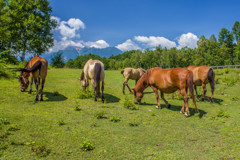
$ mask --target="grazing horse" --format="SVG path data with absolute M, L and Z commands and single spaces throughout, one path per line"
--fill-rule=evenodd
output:
M 36 90 L 36 100 L 37 102 L 39 97 L 38 94 L 41 94 L 41 98 L 40 101 L 43 101 L 43 90 L 47 74 L 48 64 L 47 60 L 43 58 L 35 56 L 30 60 L 24 68 L 18 70 L 22 72 L 21 73 L 19 76 L 19 81 L 21 84 L 21 91 L 23 92 L 28 88 L 29 84 L 29 80 L 28 79 L 30 75 L 31 79 L 31 82 L 30 87 L 29 94 L 31 94 L 33 81 L 33 79 L 35 84 Z M 38 93 L 38 88 L 40 85 L 40 78 L 42 79 L 41 86 L 41 87 Z
M 81 84 L 85 90 L 89 86 L 89 82 L 87 81 L 91 80 L 91 82 L 94 88 L 95 97 L 95 101 L 97 101 L 97 98 L 100 93 L 100 80 L 102 84 L 101 88 L 102 92 L 102 101 L 104 104 L 104 92 L 103 94 L 104 88 L 104 80 L 105 76 L 104 69 L 104 65 L 101 61 L 97 60 L 95 60 L 89 59 L 86 63 L 83 69 L 80 80 Z
M 197 67 L 198 66 L 191 65 L 187 67 L 187 69 L 193 72 L 193 81 L 194 87 L 196 94 L 197 98 L 198 96 L 198 95 L 197 91 L 196 86 L 202 86 L 203 90 L 203 94 L 201 98 L 202 101 L 204 101 L 206 92 L 207 91 L 206 86 L 207 83 L 210 82 L 211 92 L 211 99 L 210 101 L 212 104 L 213 100 L 213 95 L 215 86 L 214 82 L 215 76 L 214 70 L 210 67 L 206 65 Z
M 127 86 L 130 92 L 132 92 L 128 84 L 128 80 L 130 79 L 135 80 L 136 84 L 137 82 L 146 71 L 147 70 L 145 70 L 141 68 L 133 69 L 135 68 L 126 68 L 122 70 L 121 73 L 124 76 L 125 80 L 123 84 L 123 89 L 122 91 L 124 95 L 125 93 L 125 86 Z
M 143 91 L 149 86 L 152 88 L 155 93 L 156 98 L 157 100 L 157 104 L 156 108 L 159 108 L 160 106 L 158 91 L 159 90 L 160 90 L 161 96 L 169 109 L 171 105 L 168 103 L 164 97 L 164 93 L 172 93 L 180 89 L 180 93 L 184 96 L 184 102 L 181 110 L 180 113 L 184 113 L 184 106 L 186 106 L 186 109 L 185 116 L 189 116 L 188 100 L 187 89 L 189 88 L 190 93 L 192 97 L 194 105 L 195 105 L 195 111 L 198 112 L 194 95 L 193 86 L 193 73 L 187 69 L 181 68 L 167 69 L 163 69 L 159 67 L 155 67 L 148 70 L 139 80 L 136 85 L 133 89 L 134 97 L 135 95 L 135 100 L 140 104 L 143 97 Z

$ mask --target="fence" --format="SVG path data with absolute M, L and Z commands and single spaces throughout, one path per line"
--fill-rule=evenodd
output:
M 214 69 L 218 69 L 231 68 L 240 68 L 240 65 L 227 65 L 223 66 L 212 66 L 210 67 Z

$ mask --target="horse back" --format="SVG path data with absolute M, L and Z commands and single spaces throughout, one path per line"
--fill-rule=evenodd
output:
M 85 64 L 84 69 L 85 77 L 88 79 L 97 79 L 97 75 L 96 72 L 100 72 L 100 80 L 103 80 L 105 77 L 104 69 L 104 65 L 101 61 L 97 60 L 93 60 L 91 59 Z
M 187 79 L 187 75 L 188 75 L 190 71 L 187 71 L 189 70 L 183 68 L 165 69 L 161 69 L 157 67 L 157 68 L 153 70 L 150 77 L 149 78 L 149 82 L 151 85 L 155 85 L 161 92 L 168 93 L 172 93 L 181 88 L 186 86 Z
M 195 67 L 186 68 L 192 71 L 193 73 L 193 80 L 195 85 L 200 86 L 202 85 L 202 82 L 207 83 L 208 81 L 207 77 L 208 73 L 211 68 L 212 67 L 210 67 L 206 65 L 203 66 Z
M 30 74 L 35 77 L 39 77 L 40 76 L 41 78 L 45 78 L 47 74 L 48 65 L 48 61 L 45 59 L 44 58 L 35 56 L 35 57 L 32 58 L 28 63 L 28 68 L 30 68 L 34 66 L 34 64 L 38 62 L 39 60 L 41 63 L 40 73 L 39 70 L 39 69 L 35 71 L 32 73 Z

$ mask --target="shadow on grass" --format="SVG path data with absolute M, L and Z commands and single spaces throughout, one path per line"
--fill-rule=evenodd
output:
M 173 105 L 172 104 L 170 108 L 167 108 L 168 107 L 164 104 L 161 104 L 162 109 L 163 108 L 166 108 L 170 110 L 178 112 L 180 112 L 180 111 L 182 107 L 183 106 L 177 106 Z M 196 115 L 195 108 L 190 108 L 195 106 L 191 106 L 189 107 L 190 115 L 187 117 L 190 117 L 194 115 L 195 113 Z M 199 112 L 199 118 L 200 118 L 204 117 L 202 116 L 208 113 L 206 112 L 205 111 L 198 108 Z M 151 104 L 144 102 L 145 103 L 141 103 L 141 105 L 152 105 L 156 106 L 158 104 Z
M 222 104 L 220 103 L 224 101 L 222 99 L 214 98 L 213 99 L 213 103 Z M 210 102 L 211 97 L 207 96 L 206 95 L 204 101 L 209 102 Z M 202 97 L 200 96 L 197 97 L 200 98 Z M 200 99 L 198 100 L 201 101 Z
M 43 101 L 64 101 L 68 99 L 67 97 L 59 93 L 57 93 L 57 94 L 53 92 L 54 93 L 48 92 L 43 92 L 43 94 L 48 98 Z
M 120 101 L 121 100 L 117 97 L 106 93 L 104 93 L 104 97 L 105 97 L 107 103 L 115 103 Z

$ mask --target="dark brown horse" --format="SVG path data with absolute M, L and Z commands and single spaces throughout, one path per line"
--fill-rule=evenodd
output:
M 211 92 L 211 99 L 210 101 L 212 104 L 213 100 L 213 95 L 215 86 L 214 82 L 215 76 L 214 70 L 210 67 L 206 65 L 197 67 L 198 66 L 191 65 L 187 67 L 187 69 L 193 72 L 193 81 L 194 87 L 196 94 L 197 98 L 198 96 L 198 95 L 197 91 L 196 86 L 202 86 L 203 90 L 203 94 L 201 98 L 202 101 L 204 101 L 206 92 L 207 91 L 206 86 L 207 83 L 210 82 Z
M 27 64 L 23 69 L 19 69 L 20 72 L 21 70 L 21 74 L 19 76 L 19 81 L 21 84 L 21 91 L 23 92 L 28 88 L 29 84 L 29 75 L 31 78 L 31 82 L 30 87 L 29 94 L 31 94 L 33 81 L 33 79 L 35 84 L 36 90 L 36 101 L 38 101 L 38 94 L 41 94 L 41 98 L 40 101 L 43 101 L 43 90 L 47 74 L 48 64 L 47 60 L 43 58 L 39 57 L 33 57 Z M 38 89 L 40 85 L 40 78 L 42 79 L 41 86 L 40 90 L 38 92 Z
M 181 110 L 180 113 L 184 113 L 184 105 L 186 108 L 185 116 L 189 116 L 188 100 L 187 89 L 189 88 L 190 93 L 192 97 L 194 105 L 195 105 L 195 111 L 198 112 L 194 95 L 193 86 L 193 73 L 187 69 L 181 68 L 167 69 L 163 69 L 159 67 L 155 67 L 148 70 L 139 80 L 136 85 L 133 89 L 134 96 L 138 103 L 141 103 L 141 99 L 143 98 L 143 91 L 149 86 L 154 90 L 157 101 L 157 105 L 156 108 L 159 108 L 160 106 L 158 91 L 160 89 L 161 97 L 169 108 L 170 108 L 170 104 L 168 103 L 164 97 L 164 93 L 174 93 L 175 91 L 180 90 L 180 92 L 184 98 L 184 102 Z

